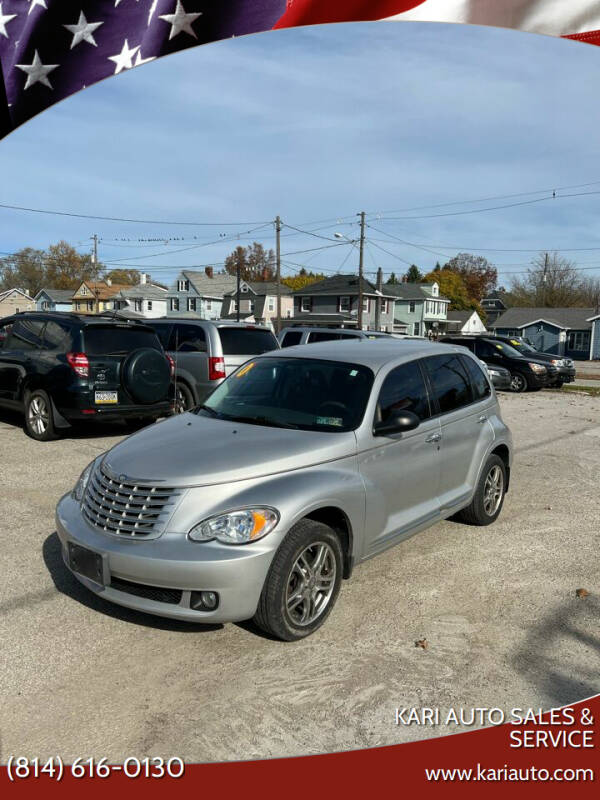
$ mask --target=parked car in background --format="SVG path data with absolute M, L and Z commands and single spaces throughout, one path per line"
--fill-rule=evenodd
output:
M 510 345 L 491 337 L 460 335 L 441 337 L 440 342 L 462 346 L 467 348 L 490 367 L 499 366 L 509 370 L 511 377 L 511 390 L 515 392 L 523 392 L 529 390 L 538 390 L 555 382 L 558 375 L 558 369 L 551 363 L 532 357 L 526 357 Z
M 565 383 L 569 383 L 574 381 L 576 377 L 576 371 L 574 363 L 572 359 L 538 351 L 527 341 L 521 337 L 517 337 L 495 336 L 494 339 L 508 344 L 516 349 L 523 357 L 528 358 L 530 357 L 546 363 L 550 363 L 556 367 L 558 372 L 555 382 L 551 385 L 559 388 Z
M 488 366 L 485 362 L 481 361 L 480 362 L 485 369 L 491 380 L 495 389 L 502 391 L 502 390 L 507 391 L 511 389 L 511 375 L 509 370 L 498 365 Z
M 76 422 L 104 420 L 124 420 L 138 425 L 141 421 L 150 422 L 172 413 L 170 391 L 172 364 L 166 355 L 155 332 L 144 324 L 116 320 L 110 316 L 86 316 L 65 312 L 23 312 L 0 320 L 0 407 L 24 412 L 26 431 L 32 438 L 45 441 L 53 438 Z
M 76 485 L 57 505 L 56 524 L 66 565 L 83 584 L 105 600 L 150 613 L 196 623 L 218 623 L 251 619 L 269 634 L 288 641 L 307 636 L 323 624 L 338 597 L 342 578 L 349 578 L 355 566 L 441 520 L 454 515 L 475 526 L 492 524 L 500 514 L 510 475 L 513 444 L 494 393 L 479 361 L 463 348 L 423 342 L 329 342 L 274 351 L 248 361 L 216 388 L 201 407 L 131 436 L 89 463 Z M 123 511 L 116 518 L 113 511 L 116 502 Z
M 254 324 L 169 317 L 149 321 L 175 365 L 175 411 L 180 413 L 203 403 L 207 396 L 233 371 L 251 356 L 258 355 L 270 350 L 279 348 L 278 340 L 269 327 Z
M 304 326 L 284 327 L 279 335 L 279 341 L 282 348 L 304 344 L 309 344 L 328 341 L 341 340 L 351 340 L 364 339 L 368 340 L 379 339 L 391 339 L 392 335 L 384 332 L 348 329 L 344 328 Z

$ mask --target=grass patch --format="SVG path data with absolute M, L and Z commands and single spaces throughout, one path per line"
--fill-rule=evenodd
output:
M 593 386 L 573 385 L 564 385 L 559 389 L 553 390 L 560 393 L 568 392 L 573 393 L 583 393 L 588 394 L 594 396 L 600 396 L 600 387 Z

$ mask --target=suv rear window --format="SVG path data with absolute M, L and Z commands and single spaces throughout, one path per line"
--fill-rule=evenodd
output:
M 112 327 L 114 326 L 89 325 L 83 329 L 83 348 L 85 353 L 89 355 L 98 355 L 125 354 L 141 348 L 149 348 L 161 350 L 160 342 L 154 332 L 141 329 L 131 328 L 124 326 Z
M 302 331 L 290 331 L 285 334 L 281 343 L 281 347 L 285 347 L 292 346 L 299 344 L 301 340 L 302 336 Z
M 274 334 L 267 330 L 247 328 L 227 327 L 222 327 L 218 329 L 223 351 L 223 355 L 258 355 L 278 348 L 278 343 Z

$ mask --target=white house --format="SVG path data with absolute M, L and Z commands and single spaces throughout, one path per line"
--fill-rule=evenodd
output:
M 472 310 L 457 311 L 448 311 L 447 317 L 448 323 L 448 330 L 454 333 L 469 334 L 480 334 L 486 332 L 486 328 L 483 322 L 477 312 Z
M 132 312 L 145 318 L 159 318 L 167 315 L 168 305 L 168 290 L 154 284 L 142 283 L 138 285 L 122 289 L 113 297 L 115 310 L 127 312 Z

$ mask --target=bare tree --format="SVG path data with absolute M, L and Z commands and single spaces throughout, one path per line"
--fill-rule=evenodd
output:
M 524 278 L 518 277 L 512 278 L 509 293 L 511 303 L 515 306 L 558 307 L 583 306 L 581 287 L 582 281 L 577 271 L 575 263 L 555 253 L 547 253 L 540 253 L 533 261 Z

